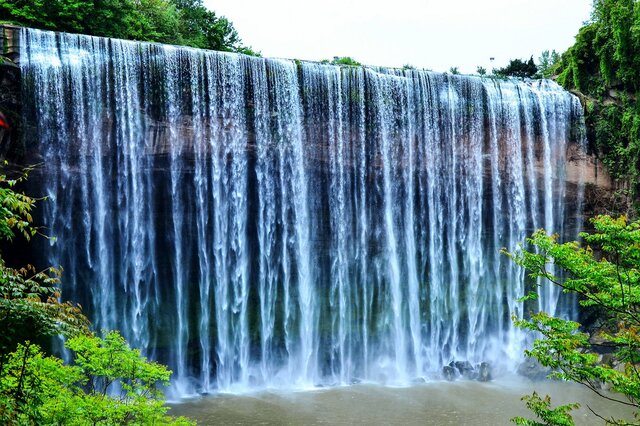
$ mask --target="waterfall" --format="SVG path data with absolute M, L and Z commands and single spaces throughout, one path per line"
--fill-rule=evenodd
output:
M 97 329 L 118 329 L 143 354 L 173 369 L 172 388 L 176 395 L 275 387 L 300 388 L 368 381 L 397 385 L 439 377 L 442 366 L 457 359 L 511 368 L 520 360 L 525 338 L 512 326 L 511 315 L 523 317 L 527 308 L 517 299 L 535 286 L 515 264 L 498 253 L 503 246 L 512 250 L 538 227 L 572 237 L 580 204 L 579 185 L 566 183 L 564 172 L 570 146 L 582 144 L 582 111 L 578 100 L 551 81 L 513 81 L 419 71 L 336 66 L 25 29 L 20 32 L 26 143 L 41 161 L 42 220 L 56 239 L 37 251 L 49 264 L 62 265 L 65 297 L 81 303 Z M 553 312 L 572 313 L 557 293 L 542 287 L 538 307 Z

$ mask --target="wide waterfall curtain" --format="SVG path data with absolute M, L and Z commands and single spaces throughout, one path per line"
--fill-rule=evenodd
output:
M 519 82 L 418 71 L 333 66 L 24 29 L 21 33 L 24 110 L 31 149 L 44 160 L 41 189 L 47 197 L 42 220 L 57 240 L 38 251 L 49 263 L 63 265 L 65 296 L 81 302 L 97 329 L 118 329 L 149 357 L 170 364 L 174 389 L 181 394 L 266 386 L 307 386 L 368 380 L 399 384 L 437 374 L 443 365 L 455 360 L 488 361 L 507 368 L 521 356 L 522 337 L 513 327 L 509 316 L 524 314 L 518 299 L 528 285 L 524 272 L 498 253 L 503 246 L 512 249 L 537 227 L 566 234 L 567 207 L 579 192 L 564 181 L 567 147 L 580 142 L 581 110 L 578 100 L 551 81 Z M 559 294 L 541 293 L 541 308 L 558 311 Z

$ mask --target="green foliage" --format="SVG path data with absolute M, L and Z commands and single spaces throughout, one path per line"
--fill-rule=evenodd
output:
M 232 23 L 224 17 L 219 17 L 203 5 L 202 0 L 0 0 L 0 21 L 7 21 L 22 25 L 51 30 L 84 33 L 99 36 L 185 45 L 194 47 L 258 55 L 249 48 L 243 46 L 240 38 Z
M 538 60 L 538 71 L 536 77 L 543 78 L 551 78 L 556 71 L 560 58 L 559 53 L 554 50 L 550 51 L 547 50 L 542 52 L 542 53 Z
M 637 97 L 640 86 L 640 3 L 636 0 L 595 0 L 593 8 L 591 21 L 579 31 L 574 45 L 563 54 L 557 66 L 558 82 L 567 89 L 581 92 L 592 105 L 586 112 L 586 121 L 591 148 L 600 156 L 614 178 L 620 180 L 629 182 L 632 197 L 637 198 L 640 194 L 640 109 Z
M 329 63 L 335 65 L 357 66 L 362 66 L 362 64 L 354 59 L 348 56 L 342 57 L 335 56 L 332 61 L 325 60 L 321 62 L 324 63 Z
M 2 332 L 0 336 L 0 368 L 3 363 L 7 354 L 15 349 L 19 343 L 28 340 L 41 340 L 59 335 L 70 336 L 88 332 L 89 323 L 78 306 L 72 303 L 60 301 L 60 292 L 58 286 L 60 272 L 54 268 L 49 268 L 43 271 L 36 271 L 31 265 L 21 269 L 14 269 L 6 266 L 4 260 L 0 258 L 0 328 Z
M 580 324 L 551 316 L 543 312 L 533 314 L 530 319 L 514 321 L 518 327 L 536 333 L 540 338 L 536 339 L 532 349 L 525 352 L 527 356 L 534 358 L 544 366 L 554 369 L 553 377 L 583 384 L 601 396 L 640 412 L 640 372 L 637 368 L 640 363 L 640 318 L 638 314 L 640 306 L 640 221 L 629 223 L 625 217 L 614 219 L 608 216 L 599 216 L 592 220 L 595 232 L 580 234 L 586 246 L 582 246 L 577 242 L 557 243 L 557 235 L 550 236 L 541 230 L 536 232 L 526 241 L 534 250 L 521 249 L 516 253 L 506 253 L 519 265 L 527 269 L 531 278 L 537 282 L 549 282 L 559 286 L 567 293 L 578 294 L 581 306 L 598 308 L 608 329 L 600 332 L 600 337 L 606 340 L 614 352 L 615 363 L 611 365 L 599 362 L 599 356 L 593 352 L 587 333 L 580 332 Z M 550 409 L 547 398 L 541 400 L 534 395 L 527 401 L 535 406 L 530 406 L 539 417 L 560 415 L 557 420 L 568 414 L 567 406 L 558 412 Z M 615 392 L 614 396 L 605 395 L 601 390 L 603 384 Z M 560 425 L 570 424 L 558 420 L 554 423 L 549 421 L 552 417 L 548 417 L 545 424 Z M 609 421 L 618 422 L 615 418 Z
M 533 56 L 527 61 L 516 59 L 510 60 L 509 64 L 505 67 L 498 69 L 493 69 L 493 74 L 500 77 L 509 77 L 528 78 L 532 78 L 538 73 L 538 69 L 533 60 Z
M 15 236 L 16 231 L 24 236 L 27 240 L 36 234 L 38 230 L 31 225 L 32 219 L 31 212 L 36 200 L 14 190 L 16 184 L 25 180 L 28 174 L 28 168 L 23 173 L 16 178 L 10 179 L 4 174 L 0 174 L 0 240 L 12 240 Z
M 83 28 L 82 22 L 86 19 L 87 15 L 90 11 L 89 7 L 92 1 L 86 0 L 0 0 L 0 20 L 5 20 L 32 25 L 39 26 L 43 28 L 52 29 L 55 27 L 62 31 L 81 31 Z
M 9 352 L 15 349 L 19 342 L 27 340 L 37 340 L 61 334 L 70 335 L 88 331 L 88 322 L 76 305 L 66 302 L 60 302 L 60 293 L 58 288 L 60 272 L 53 267 L 38 272 L 31 264 L 19 269 L 8 267 L 0 256 L 0 329 L 4 332 L 0 333 L 0 367 Z M 20 173 L 16 179 L 10 179 L 4 174 L 0 174 L 0 240 L 11 241 L 17 232 L 28 240 L 39 231 L 32 224 L 31 212 L 37 200 L 15 190 L 15 185 L 27 178 L 28 169 Z
M 484 67 L 480 66 L 478 66 L 476 70 L 476 73 L 481 76 L 485 76 L 487 72 L 487 71 Z
M 102 339 L 92 335 L 80 335 L 68 340 L 65 346 L 73 352 L 75 364 L 66 366 L 60 359 L 45 355 L 37 345 L 26 342 L 20 345 L 10 356 L 0 372 L 0 418 L 8 425 L 36 424 L 95 425 L 128 424 L 132 425 L 167 424 L 192 425 L 185 418 L 173 419 L 167 416 L 160 387 L 168 384 L 170 373 L 164 366 L 151 362 L 140 356 L 139 351 L 129 348 L 124 339 L 116 332 L 110 332 Z
M 212 11 L 208 9 L 203 5 L 202 0 L 172 0 L 178 11 L 179 19 L 178 28 L 182 38 L 180 44 L 201 48 L 224 51 L 233 51 L 254 56 L 260 56 L 259 52 L 255 52 L 250 48 L 242 45 L 242 41 L 232 23 L 226 17 L 219 17 Z
M 563 405 L 551 409 L 551 403 L 549 395 L 542 399 L 535 391 L 533 394 L 525 396 L 521 399 L 526 403 L 527 408 L 534 412 L 543 423 L 521 417 L 516 417 L 511 420 L 516 424 L 527 426 L 541 426 L 552 425 L 573 426 L 574 424 L 572 417 L 569 412 L 574 409 L 579 408 L 579 404 L 575 403 Z
M 176 424 L 192 424 L 184 419 L 167 418 L 160 386 L 168 384 L 170 373 L 165 367 L 142 358 L 139 351 L 131 349 L 117 332 L 111 332 L 102 339 L 89 334 L 89 323 L 77 305 L 60 301 L 60 271 L 54 268 L 37 271 L 31 265 L 17 270 L 8 266 L 0 256 L 0 374 L 0 423 L 4 425 L 55 425 Z M 29 239 L 38 232 L 33 226 L 30 212 L 37 200 L 15 191 L 15 185 L 26 178 L 26 171 L 15 180 L 0 174 L 0 240 L 11 241 L 17 233 Z M 67 338 L 66 347 L 75 354 L 74 365 L 64 365 L 62 360 L 44 354 L 35 342 L 62 335 Z
M 637 183 L 639 179 L 640 167 L 640 104 L 630 99 L 624 99 L 620 104 L 595 101 L 587 111 L 587 119 L 591 129 L 596 148 L 602 158 L 602 162 L 608 169 L 613 178 L 632 182 L 632 188 L 638 196 Z
M 453 75 L 458 75 L 460 74 L 459 69 L 458 67 L 450 67 L 449 72 Z

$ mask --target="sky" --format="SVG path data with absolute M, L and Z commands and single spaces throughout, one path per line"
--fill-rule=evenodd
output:
M 489 70 L 504 66 L 513 58 L 527 59 L 532 55 L 536 62 L 542 51 L 556 49 L 560 54 L 572 45 L 578 30 L 590 15 L 592 0 L 385 0 L 203 0 L 207 7 L 232 21 L 244 43 L 268 57 L 314 60 L 331 59 L 335 56 L 349 56 L 364 64 L 394 67 L 406 65 L 438 71 L 446 71 L 455 66 L 463 73 L 475 73 L 477 66 L 482 66 Z

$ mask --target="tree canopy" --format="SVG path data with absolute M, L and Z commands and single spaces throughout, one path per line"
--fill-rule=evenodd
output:
M 615 219 L 605 215 L 593 219 L 594 233 L 581 233 L 585 246 L 577 242 L 559 243 L 556 235 L 548 235 L 542 230 L 536 232 L 527 241 L 531 249 L 522 248 L 516 253 L 506 253 L 519 265 L 526 268 L 533 282 L 560 286 L 565 292 L 579 296 L 579 302 L 584 308 L 597 309 L 600 325 L 590 336 L 579 323 L 555 317 L 545 312 L 534 313 L 529 319 L 515 320 L 516 326 L 542 336 L 534 341 L 533 348 L 524 353 L 553 370 L 552 377 L 583 384 L 601 396 L 623 406 L 631 407 L 637 416 L 640 412 L 640 317 L 638 313 L 640 306 L 640 221 L 629 223 L 625 216 Z M 573 425 L 569 411 L 578 404 L 571 404 L 551 409 L 549 396 L 544 399 L 535 394 L 525 398 L 527 405 L 544 423 L 521 418 L 513 419 L 519 425 Z M 595 351 L 592 343 L 594 337 L 606 343 L 610 355 L 606 360 Z M 613 424 L 629 424 L 620 419 L 604 419 Z M 537 293 L 533 292 L 525 300 L 535 299 Z M 614 394 L 607 394 L 606 389 L 612 390 Z
M 202 0 L 0 0 L 0 20 L 26 26 L 50 30 L 81 33 L 99 36 L 182 45 L 200 48 L 255 54 L 252 50 L 244 45 L 232 23 L 226 17 L 220 17 L 203 5 Z
M 514 59 L 510 60 L 509 64 L 502 68 L 497 69 L 493 69 L 493 74 L 497 76 L 506 77 L 531 78 L 535 77 L 538 71 L 538 69 L 534 62 L 533 57 L 528 60 Z
M 537 76 L 541 78 L 551 78 L 555 74 L 558 64 L 560 60 L 560 54 L 554 50 L 550 51 L 548 50 L 544 50 L 538 60 L 538 72 Z
M 21 343 L 0 368 L 0 419 L 6 425 L 44 424 L 73 425 L 170 425 L 190 425 L 194 423 L 184 418 L 172 418 L 166 415 L 167 410 L 160 386 L 167 385 L 171 373 L 164 366 L 151 362 L 140 356 L 140 351 L 130 348 L 122 337 L 116 332 L 109 332 L 104 338 L 81 334 L 70 338 L 65 345 L 74 358 L 74 363 L 70 365 L 55 357 L 46 355 L 40 347 L 28 341 Z
M 321 63 L 326 64 L 338 65 L 355 66 L 361 66 L 362 64 L 356 60 L 351 57 L 347 56 L 342 57 L 338 56 L 334 56 L 332 60 L 325 59 L 325 60 L 320 61 Z

